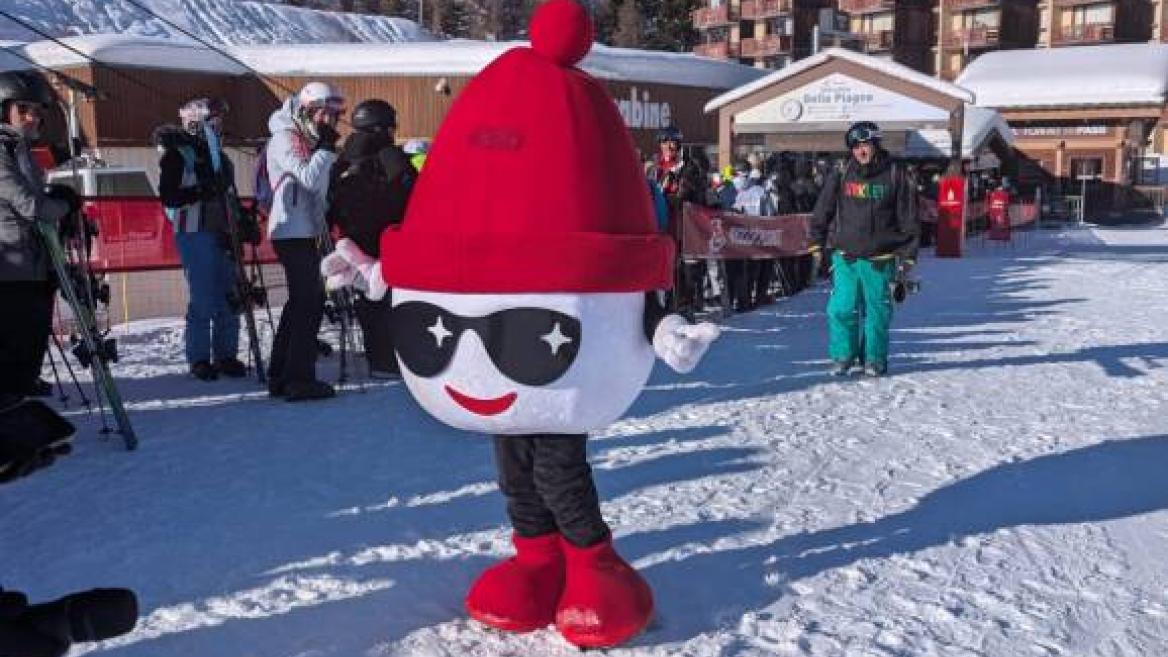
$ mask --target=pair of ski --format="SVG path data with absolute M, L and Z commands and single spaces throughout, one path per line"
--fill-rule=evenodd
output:
M 235 270 L 235 298 L 240 305 L 248 335 L 250 357 L 259 383 L 265 384 L 267 380 L 254 310 L 255 300 L 254 287 L 246 272 L 241 228 L 243 223 L 242 210 L 234 180 L 225 178 L 223 174 L 223 156 L 220 138 L 215 129 L 208 123 L 204 122 L 203 130 L 207 143 L 212 165 L 216 177 L 223 185 L 223 203 L 227 220 L 232 259 Z
M 87 353 L 88 366 L 92 374 L 100 405 L 103 398 L 108 404 L 126 448 L 131 451 L 137 447 L 138 441 L 109 368 L 109 362 L 115 358 L 98 326 L 95 309 L 96 302 L 91 293 L 82 298 L 75 284 L 76 278 L 71 276 L 69 258 L 60 240 L 56 226 L 46 222 L 34 221 L 58 280 L 61 292 L 74 315 L 81 348 Z M 66 217 L 81 223 L 81 216 Z M 77 265 L 86 268 L 89 263 L 85 262 Z M 87 252 L 83 248 L 82 255 L 87 257 Z M 90 281 L 89 277 L 85 277 L 85 285 Z

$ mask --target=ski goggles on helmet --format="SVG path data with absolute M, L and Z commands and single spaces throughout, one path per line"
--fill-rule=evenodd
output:
M 462 334 L 469 329 L 477 333 L 495 367 L 514 382 L 529 386 L 544 386 L 562 377 L 572 365 L 579 351 L 582 327 L 579 319 L 559 312 L 542 308 L 517 308 L 502 310 L 483 317 L 466 317 L 455 314 L 437 305 L 419 301 L 410 301 L 394 307 L 391 320 L 395 350 L 405 366 L 418 377 L 429 378 L 439 375 L 450 365 Z
M 873 124 L 859 124 L 851 127 L 845 135 L 845 141 L 848 148 L 852 148 L 861 143 L 867 143 L 876 142 L 882 139 L 882 134 L 879 128 Z

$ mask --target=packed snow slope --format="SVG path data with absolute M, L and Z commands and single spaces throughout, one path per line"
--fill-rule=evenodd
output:
M 1011 248 L 973 244 L 967 258 L 922 262 L 923 290 L 901 307 L 894 322 L 892 374 L 888 378 L 836 380 L 825 377 L 825 287 L 725 322 L 725 334 L 695 373 L 681 378 L 660 368 L 628 416 L 590 441 L 594 469 L 619 549 L 642 570 L 655 591 L 658 613 L 649 631 L 610 655 L 877 657 L 1154 656 L 1168 653 L 1168 501 L 1168 229 L 1148 227 L 1047 232 Z M 134 454 L 94 437 L 96 420 L 81 415 L 77 452 L 50 470 L 1 489 L 0 582 L 41 600 L 100 584 L 130 586 L 140 593 L 143 617 L 132 635 L 71 653 L 134 657 L 570 656 L 579 654 L 549 629 L 515 637 L 486 630 L 464 617 L 462 598 L 477 572 L 507 552 L 508 529 L 487 439 L 447 429 L 424 415 L 399 384 L 346 392 L 333 401 L 300 406 L 269 400 L 251 382 L 203 384 L 182 375 L 180 330 L 171 322 L 127 326 L 117 369 L 143 444 Z
M 429 41 L 434 38 L 412 21 L 400 18 L 303 9 L 278 4 L 246 0 L 136 0 L 152 11 L 203 39 L 224 44 L 254 44 Z M 109 33 L 186 39 L 186 35 L 126 0 L 3 0 L 3 9 L 21 20 L 57 37 Z M 43 38 L 13 22 L 0 16 L 0 40 L 35 41 Z

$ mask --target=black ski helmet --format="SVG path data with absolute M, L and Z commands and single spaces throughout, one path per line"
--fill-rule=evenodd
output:
M 683 140 L 683 135 L 679 128 L 672 125 L 668 125 L 658 130 L 656 134 L 656 140 L 658 144 L 666 142 L 674 142 L 680 145 Z
M 878 145 L 883 137 L 879 127 L 876 123 L 869 121 L 863 121 L 852 124 L 845 135 L 845 144 L 849 150 L 853 148 L 860 143 L 874 143 Z
M 370 99 L 361 102 L 353 108 L 350 120 L 352 127 L 356 130 L 369 132 L 387 129 L 393 129 L 397 128 L 396 111 L 390 103 L 380 99 Z
M 0 123 L 6 123 L 8 119 L 7 113 L 10 102 L 16 102 L 35 103 L 44 107 L 50 106 L 54 101 L 54 95 L 49 87 L 40 76 L 27 71 L 8 71 L 0 74 L 0 109 L 2 113 L 0 117 Z

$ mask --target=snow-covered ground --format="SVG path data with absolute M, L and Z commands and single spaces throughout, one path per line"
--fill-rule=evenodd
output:
M 414 22 L 403 18 L 304 9 L 268 2 L 249 0 L 135 0 L 148 8 L 150 13 L 126 0 L 4 0 L 0 6 L 20 20 L 58 37 L 97 34 L 128 34 L 141 36 L 186 39 L 183 31 L 190 32 L 203 39 L 224 44 L 319 43 L 428 41 L 434 38 Z M 35 41 L 42 37 L 0 16 L 0 40 Z M 150 11 L 178 25 L 180 30 L 153 16 Z
M 903 306 L 895 321 L 893 374 L 886 379 L 837 381 L 825 377 L 824 288 L 817 289 L 726 323 L 724 336 L 695 373 L 681 378 L 660 368 L 628 417 L 591 440 L 592 462 L 620 550 L 641 569 L 655 590 L 659 613 L 650 631 L 611 655 L 991 656 L 1153 656 L 1168 653 L 1168 301 L 1168 230 L 1158 227 L 1049 232 L 1014 248 L 976 246 L 966 259 L 923 261 L 924 289 Z M 135 454 L 94 438 L 94 419 L 73 415 L 83 425 L 75 454 L 47 471 L 0 490 L 0 582 L 44 599 L 94 585 L 127 585 L 140 592 L 143 616 L 135 633 L 72 653 L 167 657 L 532 656 L 579 654 L 550 630 L 516 637 L 490 632 L 465 619 L 460 602 L 474 575 L 506 551 L 508 530 L 487 439 L 446 429 L 420 411 L 400 385 L 378 385 L 325 402 L 299 406 L 269 400 L 249 383 L 201 383 L 183 377 L 176 323 L 129 326 L 118 371 L 143 445 Z

